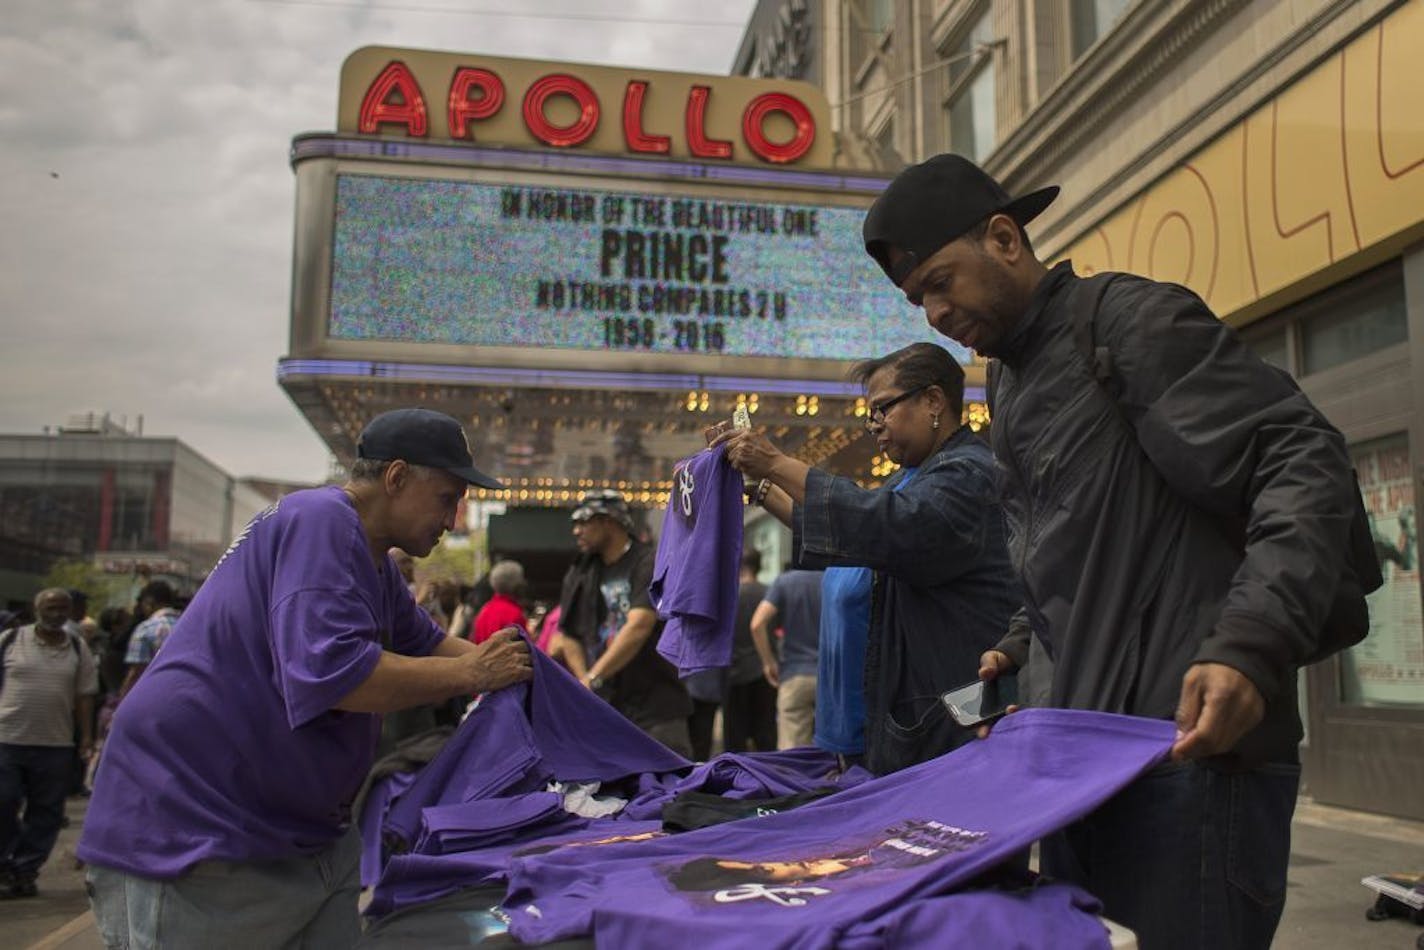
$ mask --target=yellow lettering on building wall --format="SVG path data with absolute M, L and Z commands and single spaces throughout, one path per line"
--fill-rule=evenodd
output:
M 1372 29 L 1344 51 L 1344 95 L 1347 120 L 1344 131 L 1344 145 L 1356 224 L 1361 244 L 1369 246 L 1411 228 L 1424 214 L 1424 101 L 1424 3 L 1409 3 L 1377 29 Z
M 1188 285 L 1225 317 L 1357 253 L 1391 241 L 1401 244 L 1424 233 L 1424 109 L 1418 100 L 1424 84 L 1424 3 L 1413 1 L 1373 27 L 1173 170 L 1125 207 L 1078 237 L 1065 252 L 1081 273 L 1121 270 Z

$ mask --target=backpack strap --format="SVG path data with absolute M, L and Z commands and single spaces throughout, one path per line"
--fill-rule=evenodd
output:
M 1072 310 L 1072 332 L 1075 346 L 1083 357 L 1098 384 L 1108 391 L 1116 408 L 1117 400 L 1111 384 L 1113 368 L 1112 354 L 1109 347 L 1096 345 L 1096 318 L 1109 285 L 1119 276 L 1115 273 L 1105 273 L 1081 280 L 1078 297 Z
M 17 626 L 4 631 L 0 635 L 0 688 L 3 688 L 5 669 L 5 658 L 10 648 L 16 640 L 20 628 Z

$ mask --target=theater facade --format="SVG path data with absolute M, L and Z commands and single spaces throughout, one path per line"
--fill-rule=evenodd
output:
M 804 82 L 670 73 L 387 48 L 363 48 L 344 63 L 336 132 L 299 135 L 291 145 L 297 192 L 290 346 L 278 369 L 279 382 L 340 459 L 350 459 L 363 421 L 386 408 L 419 403 L 464 420 L 476 458 L 509 486 L 479 497 L 519 508 L 569 507 L 587 487 L 619 487 L 638 508 L 663 505 L 673 464 L 702 446 L 702 429 L 744 405 L 783 447 L 816 464 L 872 483 L 889 471 L 862 433 L 864 402 L 846 374 L 853 362 L 933 335 L 865 255 L 858 235 L 862 212 L 886 178 L 838 167 L 828 107 L 820 90 Z

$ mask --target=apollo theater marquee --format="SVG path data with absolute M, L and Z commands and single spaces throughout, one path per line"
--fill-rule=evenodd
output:
M 291 145 L 297 192 L 290 351 L 277 367 L 280 383 L 339 457 L 350 459 L 363 421 L 386 408 L 423 403 L 465 420 L 476 458 L 510 487 L 485 496 L 522 506 L 567 507 L 587 486 L 619 486 L 641 508 L 664 502 L 673 462 L 701 447 L 701 429 L 743 403 L 784 448 L 816 464 L 872 483 L 885 473 L 870 440 L 861 438 L 864 404 L 846 374 L 853 361 L 934 336 L 864 254 L 859 237 L 863 210 L 884 186 L 884 178 L 836 167 L 828 107 L 818 89 L 801 82 L 633 70 L 388 48 L 362 48 L 343 64 L 337 132 L 299 135 Z

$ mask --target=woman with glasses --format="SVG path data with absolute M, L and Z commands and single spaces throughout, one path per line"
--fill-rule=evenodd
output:
M 793 552 L 798 568 L 825 568 L 816 723 L 816 744 L 853 759 L 862 740 L 865 766 L 880 775 L 935 757 L 967 741 L 974 733 L 951 722 L 939 695 L 977 678 L 980 655 L 998 643 L 1021 600 L 1010 568 L 993 458 L 987 445 L 962 423 L 964 371 L 943 347 L 918 343 L 854 366 L 852 374 L 864 387 L 869 410 L 865 425 L 882 453 L 901 468 L 877 489 L 865 490 L 850 479 L 831 475 L 785 454 L 754 429 L 722 431 L 712 444 L 726 446 L 728 460 L 748 477 L 751 498 L 793 529 Z

